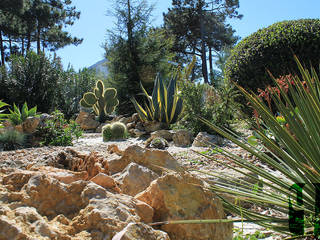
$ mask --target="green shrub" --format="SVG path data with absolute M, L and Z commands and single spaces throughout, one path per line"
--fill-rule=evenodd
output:
M 37 106 L 40 112 L 49 112 L 53 110 L 56 104 L 57 98 L 57 93 L 59 89 L 61 81 L 61 74 L 63 69 L 58 58 L 49 59 L 48 57 L 43 54 L 37 54 L 31 51 L 25 56 L 11 55 L 7 67 L 2 68 L 3 75 L 0 82 L 1 96 L 5 102 L 12 105 L 14 102 L 20 106 L 25 102 L 33 106 Z
M 240 41 L 232 51 L 231 56 L 228 58 L 225 71 L 225 75 L 227 79 L 235 82 L 246 89 L 255 91 L 259 88 L 264 89 L 267 85 L 274 84 L 266 70 L 269 70 L 275 78 L 286 75 L 289 73 L 298 73 L 299 71 L 293 57 L 293 53 L 297 55 L 301 62 L 310 63 L 314 66 L 319 66 L 320 42 L 320 19 L 301 19 L 279 22 L 274 24 L 266 28 L 261 29 Z
M 36 116 L 37 110 L 37 106 L 34 107 L 30 109 L 29 110 L 26 102 L 25 102 L 22 107 L 20 112 L 19 108 L 15 105 L 15 102 L 13 105 L 13 110 L 9 108 L 9 112 L 11 112 L 7 115 L 7 119 L 14 125 L 18 125 L 22 123 L 29 117 L 38 116 L 37 114 Z
M 115 122 L 111 124 L 106 124 L 102 129 L 103 141 L 105 141 L 123 139 L 127 137 L 127 130 L 126 125 L 120 122 Z
M 64 118 L 64 114 L 57 110 L 51 113 L 52 117 L 46 120 L 43 126 L 38 127 L 36 134 L 36 137 L 40 139 L 40 144 L 46 146 L 50 145 L 57 146 L 72 146 L 72 141 L 79 138 L 82 134 L 82 131 L 78 124 L 71 120 L 69 122 Z
M 188 82 L 183 82 L 181 89 L 181 96 L 184 100 L 184 113 L 182 119 L 178 123 L 177 127 L 189 129 L 195 134 L 202 132 L 214 133 L 211 128 L 195 116 L 201 116 L 217 126 L 229 127 L 229 123 L 240 115 L 240 109 L 241 105 L 234 100 L 239 96 L 239 92 L 232 86 L 227 86 L 216 89 L 208 85 L 204 84 Z
M 15 150 L 20 148 L 23 147 L 23 146 L 25 142 L 25 135 L 15 130 L 8 130 L 1 133 L 0 134 L 0 150 L 1 148 L 5 151 Z

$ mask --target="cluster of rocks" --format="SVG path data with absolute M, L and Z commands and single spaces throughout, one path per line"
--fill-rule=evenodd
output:
M 168 147 L 168 143 L 172 141 L 175 146 L 182 147 L 187 147 L 191 146 L 200 147 L 209 146 L 207 145 L 214 144 L 221 145 L 223 142 L 223 138 L 219 136 L 209 134 L 205 132 L 200 132 L 194 139 L 191 132 L 183 129 L 179 130 L 168 130 L 166 124 L 159 122 L 142 122 L 139 117 L 137 113 L 136 113 L 129 117 L 119 116 L 113 118 L 112 122 L 118 121 L 124 123 L 126 126 L 130 135 L 133 137 L 145 137 L 147 138 L 145 146 L 153 148 L 164 149 Z M 100 133 L 103 126 L 107 123 L 99 123 L 94 119 L 94 115 L 86 112 L 80 112 L 76 120 L 80 127 L 85 130 Z
M 31 164 L 24 168 L 0 168 L 0 239 L 84 239 L 129 240 L 133 239 L 148 240 L 183 240 L 232 239 L 232 223 L 206 224 L 165 224 L 166 221 L 196 219 L 224 219 L 225 215 L 221 202 L 215 194 L 209 190 L 206 182 L 199 178 L 187 172 L 167 151 L 144 148 L 134 145 L 127 148 L 122 152 L 115 144 L 109 148 L 109 157 L 104 157 L 95 152 L 83 153 L 70 149 L 61 150 L 49 163 L 46 159 L 46 164 L 40 165 Z M 162 223 L 157 225 L 149 224 L 156 222 Z

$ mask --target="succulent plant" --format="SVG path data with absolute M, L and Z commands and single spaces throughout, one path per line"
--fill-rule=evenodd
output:
M 34 108 L 29 109 L 26 102 L 22 105 L 21 112 L 18 107 L 14 104 L 13 105 L 13 110 L 11 109 L 9 109 L 10 114 L 7 115 L 8 120 L 14 125 L 18 125 L 25 121 L 28 117 L 32 117 L 34 116 L 38 117 L 39 115 L 36 114 L 37 110 L 37 106 L 33 107 Z
M 98 117 L 99 122 L 105 122 L 107 118 L 107 115 L 113 112 L 119 103 L 118 99 L 116 98 L 117 94 L 117 92 L 115 88 L 106 88 L 106 90 L 103 83 L 100 79 L 96 84 L 95 88 L 94 88 L 93 92 L 89 92 L 85 93 L 83 97 L 80 101 L 80 105 L 85 108 L 92 108 L 94 112 Z
M 102 129 L 103 141 L 108 141 L 112 139 L 116 140 L 117 139 L 124 139 L 126 136 L 127 130 L 126 125 L 120 122 L 115 122 L 111 124 L 106 124 Z
M 160 74 L 158 74 L 155 80 L 154 85 L 152 96 L 150 97 L 142 85 L 141 86 L 143 93 L 147 98 L 149 104 L 145 103 L 145 109 L 133 98 L 131 100 L 133 103 L 138 114 L 142 121 L 154 121 L 163 122 L 168 125 L 176 122 L 179 116 L 183 109 L 183 102 L 182 98 L 178 96 L 177 82 L 178 74 L 170 80 L 168 87 L 166 87 Z

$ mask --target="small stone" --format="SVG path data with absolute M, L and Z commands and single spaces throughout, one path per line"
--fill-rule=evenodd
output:
M 180 147 L 186 147 L 191 145 L 192 141 L 192 133 L 190 131 L 186 130 L 179 130 L 174 133 L 172 138 L 173 138 L 174 145 Z

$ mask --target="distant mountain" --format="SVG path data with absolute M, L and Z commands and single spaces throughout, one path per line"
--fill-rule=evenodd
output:
M 107 59 L 102 59 L 104 60 L 99 61 L 93 65 L 88 68 L 91 69 L 95 69 L 98 76 L 101 75 L 99 76 L 107 77 L 108 73 L 108 69 L 106 63 L 107 63 Z

